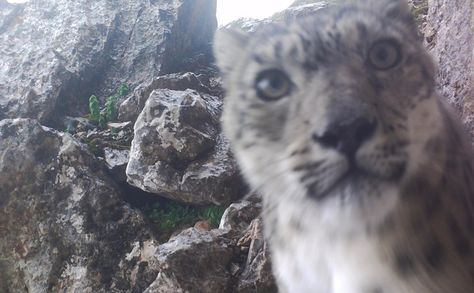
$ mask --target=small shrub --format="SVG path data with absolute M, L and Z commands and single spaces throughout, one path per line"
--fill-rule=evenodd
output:
M 105 115 L 106 121 L 114 121 L 117 117 L 117 108 L 118 96 L 114 95 L 113 96 L 109 96 L 106 100 L 105 107 Z
M 89 109 L 90 113 L 89 118 L 90 120 L 96 123 L 99 123 L 100 117 L 100 109 L 99 102 L 98 98 L 94 95 L 91 95 L 89 99 Z
M 221 206 L 210 206 L 212 207 L 205 208 L 201 213 L 201 218 L 204 219 L 208 220 L 210 222 L 211 226 L 216 228 L 218 227 L 223 214 L 225 210 L 225 208 Z
M 117 94 L 120 96 L 118 97 L 123 97 L 128 94 L 129 90 L 128 86 L 125 84 L 121 84 L 118 89 L 117 92 Z
M 90 113 L 89 115 L 89 119 L 96 124 L 101 128 L 105 128 L 107 123 L 115 120 L 118 116 L 118 110 L 117 105 L 119 98 L 126 96 L 129 91 L 128 86 L 122 83 L 114 95 L 107 97 L 105 103 L 105 108 L 101 112 L 98 98 L 93 94 L 89 99 L 89 109 Z
M 156 203 L 148 210 L 144 212 L 152 222 L 155 223 L 157 229 L 160 234 L 160 240 L 164 241 L 175 231 L 181 228 L 190 227 L 200 220 L 208 220 L 210 223 L 212 228 L 217 228 L 225 208 L 220 206 L 200 207 L 194 207 L 186 205 L 181 205 L 177 203 L 172 203 L 164 204 Z

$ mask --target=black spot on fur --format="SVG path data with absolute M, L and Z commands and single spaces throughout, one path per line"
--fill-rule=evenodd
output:
M 257 145 L 258 144 L 254 142 L 251 142 L 247 143 L 242 146 L 244 150 L 245 149 L 248 149 L 253 147 Z
M 253 55 L 252 58 L 255 62 L 261 65 L 265 63 L 262 57 L 257 55 Z
M 274 49 L 274 53 L 277 59 L 281 59 L 282 57 L 283 48 L 283 44 L 279 41 L 275 44 Z
M 242 92 L 239 96 L 240 99 L 243 100 L 247 100 L 247 96 L 243 93 Z
M 310 40 L 309 40 L 300 34 L 298 34 L 299 37 L 302 45 L 303 47 L 303 49 L 306 53 L 310 48 L 311 44 Z
M 304 65 L 302 65 L 305 70 L 310 71 L 318 71 L 319 69 L 318 65 L 313 61 L 307 60 L 302 64 Z
M 304 230 L 300 220 L 296 217 L 294 217 L 294 216 L 290 218 L 290 222 L 289 223 L 293 230 L 297 231 L 298 232 L 303 232 L 303 230 Z
M 299 56 L 299 52 L 296 46 L 293 46 L 290 50 L 289 54 L 290 58 L 294 59 L 292 60 L 297 60 Z
M 434 192 L 434 193 L 427 197 L 425 208 L 425 211 L 427 218 L 431 218 L 435 215 L 440 211 L 443 209 L 441 197 L 437 192 Z
M 396 270 L 401 276 L 406 277 L 412 273 L 414 271 L 415 267 L 415 263 L 413 258 L 406 253 L 400 252 L 396 254 L 395 259 L 395 268 Z
M 376 286 L 378 287 L 374 287 L 368 290 L 368 293 L 384 293 L 384 291 L 382 287 L 380 287 Z
M 301 165 L 295 166 L 293 169 L 293 171 L 297 172 L 300 171 L 313 170 L 320 167 L 323 162 L 324 161 L 315 161 L 317 162 L 313 162 L 305 163 Z
M 237 132 L 236 134 L 236 138 L 240 140 L 243 136 L 243 125 L 245 125 L 246 113 L 247 112 L 240 112 L 239 115 L 239 123 L 240 127 L 239 127 Z
M 310 152 L 310 148 L 308 147 L 307 147 L 293 151 L 290 155 L 290 157 L 299 156 L 297 155 L 302 155 L 306 154 Z
M 440 269 L 446 255 L 445 250 L 442 244 L 438 239 L 434 238 L 427 244 L 427 245 L 425 249 L 425 259 L 430 268 L 436 269 Z
M 472 251 L 468 238 L 467 238 L 456 220 L 453 215 L 450 215 L 448 222 L 448 226 L 450 230 L 453 242 L 455 249 L 459 256 L 464 257 L 471 255 Z
M 389 233 L 394 230 L 395 226 L 395 221 L 393 217 L 394 216 L 387 216 L 383 221 L 377 228 L 377 234 L 381 235 Z
M 367 28 L 363 23 L 359 22 L 357 22 L 356 25 L 359 35 L 360 39 L 366 40 L 367 38 L 368 32 Z

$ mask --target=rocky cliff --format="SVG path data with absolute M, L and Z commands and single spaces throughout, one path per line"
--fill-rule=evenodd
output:
M 216 0 L 168 0 L 99 1 L 33 0 L 24 4 L 12 4 L 0 1 L 0 292 L 277 292 L 270 271 L 270 256 L 262 235 L 259 198 L 255 196 L 242 198 L 247 191 L 219 125 L 223 96 L 219 78 L 212 64 L 211 44 L 216 25 Z M 448 102 L 454 104 L 470 130 L 474 134 L 474 41 L 473 37 L 474 5 L 470 0 L 418 0 L 412 2 L 429 48 L 439 66 L 439 91 Z M 288 21 L 326 7 L 330 1 L 297 1 L 286 10 L 266 20 L 241 20 L 229 25 L 251 31 L 270 21 Z
M 470 0 L 451 1 L 447 0 L 427 0 L 429 9 L 427 17 L 427 24 L 425 28 L 426 43 L 434 59 L 438 66 L 438 90 L 443 97 L 457 109 L 471 134 L 474 134 L 474 2 Z

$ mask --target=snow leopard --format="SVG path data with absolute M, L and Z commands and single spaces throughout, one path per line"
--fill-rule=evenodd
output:
M 474 235 L 473 212 L 474 180 L 473 153 L 469 136 L 450 107 L 437 95 L 435 83 L 436 67 L 423 45 L 408 4 L 401 0 L 356 0 L 337 3 L 291 23 L 271 23 L 251 33 L 221 28 L 215 35 L 214 49 L 216 62 L 221 71 L 225 93 L 222 125 L 242 172 L 252 189 L 262 194 L 265 237 L 270 246 L 273 270 L 280 292 L 310 293 L 474 293 Z

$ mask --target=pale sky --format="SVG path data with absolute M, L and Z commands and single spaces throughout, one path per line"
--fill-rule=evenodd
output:
M 250 17 L 259 19 L 269 17 L 274 13 L 282 10 L 288 7 L 295 0 L 217 0 L 217 18 L 220 25 L 224 25 L 235 19 L 242 17 Z M 27 2 L 29 0 L 7 0 L 8 2 L 17 3 Z
M 231 21 L 241 17 L 248 17 L 255 18 L 259 19 L 268 17 L 275 13 L 284 9 L 291 5 L 295 0 L 217 0 L 217 18 L 220 25 L 224 25 Z

